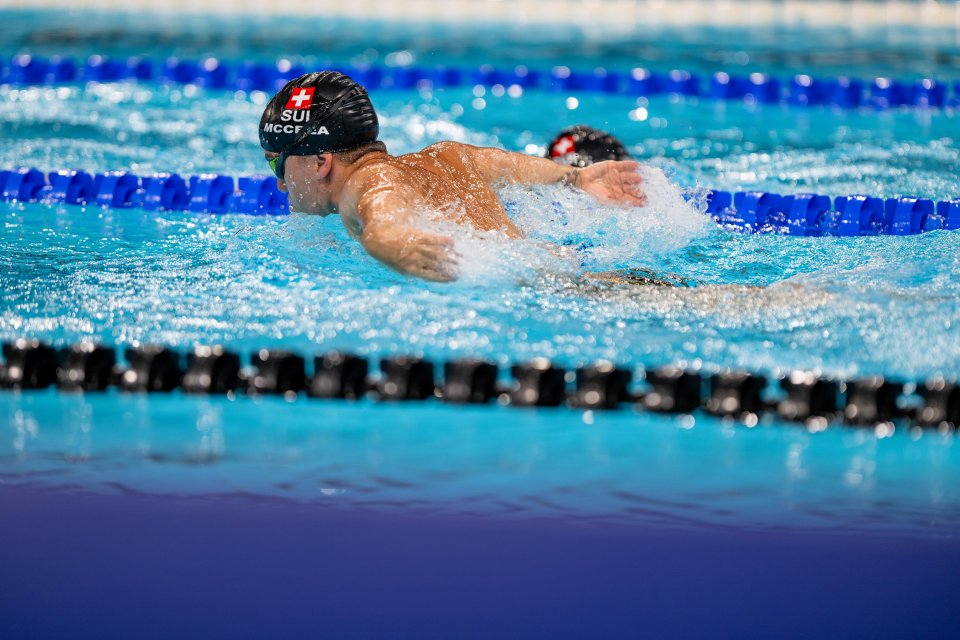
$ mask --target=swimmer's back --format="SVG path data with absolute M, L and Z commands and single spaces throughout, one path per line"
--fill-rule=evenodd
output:
M 441 142 L 429 146 L 418 152 L 388 158 L 382 161 L 402 170 L 405 183 L 418 194 L 422 204 L 431 210 L 450 216 L 457 222 L 469 221 L 477 230 L 505 230 L 510 237 L 519 237 L 520 233 L 508 218 L 501 202 L 475 165 L 470 146 L 454 142 Z

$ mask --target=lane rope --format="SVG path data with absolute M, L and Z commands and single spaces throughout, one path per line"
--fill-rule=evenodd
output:
M 150 211 L 183 211 L 206 214 L 283 215 L 289 213 L 288 195 L 278 190 L 274 177 L 207 174 L 184 176 L 174 173 L 161 173 L 143 176 L 121 171 L 92 174 L 77 170 L 61 170 L 45 174 L 34 167 L 0 171 L 0 200 L 7 201 L 105 207 L 113 209 L 139 208 Z M 913 235 L 930 231 L 960 229 L 960 198 L 941 201 L 910 196 L 885 199 L 866 195 L 830 196 L 809 193 L 785 195 L 756 191 L 732 192 L 714 190 L 707 193 L 707 212 L 725 229 L 745 233 L 772 233 L 801 236 Z
M 577 368 L 572 373 L 542 357 L 510 366 L 510 382 L 502 382 L 498 365 L 482 359 L 457 359 L 443 364 L 442 382 L 437 380 L 434 362 L 418 357 L 386 357 L 379 361 L 379 375 L 371 375 L 367 358 L 335 352 L 315 356 L 310 376 L 304 356 L 288 351 L 262 349 L 252 354 L 249 367 L 243 367 L 239 355 L 220 346 L 198 346 L 185 360 L 179 352 L 163 346 L 138 346 L 122 350 L 126 365 L 118 364 L 117 350 L 88 340 L 59 350 L 37 340 L 21 339 L 3 345 L 4 363 L 0 364 L 0 389 L 41 389 L 54 385 L 61 391 L 98 392 L 113 386 L 127 392 L 169 392 L 176 389 L 199 394 L 283 395 L 292 400 L 303 392 L 314 398 L 407 401 L 435 398 L 454 404 L 484 404 L 494 401 L 514 406 L 558 407 L 564 405 L 585 410 L 614 410 L 628 405 L 660 413 L 687 414 L 700 410 L 755 426 L 764 414 L 775 414 L 785 421 L 805 423 L 810 431 L 821 431 L 832 422 L 874 428 L 878 435 L 890 436 L 898 426 L 935 428 L 944 434 L 960 426 L 960 385 L 939 376 L 914 384 L 875 375 L 844 381 L 798 370 L 776 379 L 776 386 L 765 376 L 745 371 L 722 371 L 711 374 L 677 365 L 648 369 L 623 368 L 605 360 Z M 634 371 L 639 371 L 641 384 L 634 384 Z
M 666 73 L 638 67 L 625 72 L 598 67 L 587 71 L 558 65 L 549 69 L 532 69 L 522 65 L 507 68 L 485 65 L 475 68 L 370 65 L 361 67 L 333 63 L 323 67 L 341 71 L 369 89 L 431 89 L 472 86 L 497 87 L 513 97 L 527 90 L 599 92 L 637 97 L 665 95 L 765 104 L 783 104 L 795 106 L 827 106 L 840 109 L 871 108 L 881 110 L 904 107 L 943 109 L 960 109 L 960 81 L 949 82 L 931 78 L 904 80 L 882 77 L 867 79 L 800 74 L 781 79 L 762 73 L 736 74 L 720 71 L 707 77 L 677 68 Z M 228 61 L 215 58 L 194 59 L 137 57 L 122 59 L 93 55 L 83 62 L 66 56 L 49 58 L 20 54 L 0 61 L 0 85 L 24 86 L 87 82 L 139 81 L 195 85 L 217 90 L 276 92 L 284 83 L 308 71 L 304 65 L 285 60 L 274 63 Z

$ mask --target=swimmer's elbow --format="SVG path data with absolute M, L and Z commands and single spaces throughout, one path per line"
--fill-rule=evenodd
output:
M 367 225 L 363 230 L 360 236 L 360 241 L 367 253 L 383 262 L 387 262 L 391 252 L 390 248 L 391 244 L 389 231 L 382 228 L 382 225 Z
M 395 226 L 381 227 L 365 229 L 361 237 L 361 242 L 368 253 L 377 260 L 399 273 L 437 282 L 449 282 L 457 279 L 458 272 L 456 255 L 453 249 L 453 241 L 449 238 L 405 227 Z

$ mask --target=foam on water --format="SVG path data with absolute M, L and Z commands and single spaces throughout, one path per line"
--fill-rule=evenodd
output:
M 582 265 L 589 269 L 613 269 L 650 263 L 686 245 L 707 231 L 710 225 L 709 218 L 703 214 L 705 204 L 702 198 L 687 202 L 678 186 L 671 182 L 661 169 L 645 165 L 641 170 L 644 180 L 642 187 L 648 197 L 648 204 L 644 208 L 603 206 L 587 193 L 572 189 L 553 186 L 543 186 L 531 189 L 514 186 L 504 190 L 503 199 L 513 204 L 510 209 L 514 221 L 531 237 L 577 248 Z
M 646 166 L 640 169 L 645 179 L 643 187 L 648 196 L 648 203 L 644 208 L 604 206 L 589 194 L 558 185 L 508 186 L 500 189 L 500 199 L 506 203 L 508 214 L 524 235 L 520 240 L 511 239 L 504 232 L 480 232 L 468 226 L 442 221 L 446 216 L 426 213 L 417 223 L 422 228 L 454 239 L 459 284 L 464 285 L 498 285 L 534 281 L 544 276 L 563 276 L 570 280 L 579 274 L 655 264 L 665 255 L 678 250 L 709 230 L 712 225 L 702 212 L 705 207 L 701 192 L 694 192 L 690 201 L 684 199 L 682 191 L 658 168 Z

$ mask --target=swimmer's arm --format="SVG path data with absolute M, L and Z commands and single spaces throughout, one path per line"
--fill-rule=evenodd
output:
M 362 227 L 360 238 L 361 243 L 370 255 L 400 273 L 442 282 L 455 280 L 457 276 L 456 254 L 453 250 L 453 239 L 444 236 L 423 231 L 412 224 L 412 204 L 415 200 L 400 187 L 382 185 L 366 191 L 359 201 L 357 207 L 357 216 Z
M 470 152 L 476 168 L 489 184 L 541 184 L 560 183 L 580 187 L 580 169 L 559 164 L 548 159 L 491 148 L 463 145 Z
M 577 168 L 561 165 L 551 160 L 492 148 L 473 147 L 469 145 L 462 145 L 469 150 L 475 167 L 490 185 L 505 184 L 545 184 L 556 183 L 567 184 L 590 193 L 603 203 L 636 206 L 645 206 L 646 196 L 641 187 L 643 179 L 639 172 L 640 164 L 633 161 L 604 161 L 582 168 Z

